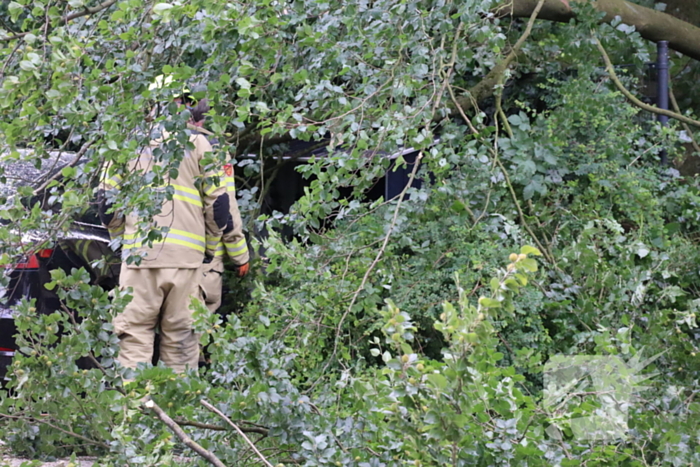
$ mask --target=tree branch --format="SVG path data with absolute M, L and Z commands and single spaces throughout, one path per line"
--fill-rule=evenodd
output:
M 74 19 L 84 16 L 97 13 L 107 8 L 116 3 L 117 0 L 108 0 L 96 6 L 91 8 L 87 7 L 80 11 L 67 16 L 63 19 L 63 23 L 66 23 Z
M 107 8 L 116 3 L 117 0 L 108 0 L 96 6 L 91 8 L 87 7 L 79 11 L 66 16 L 62 18 L 59 24 L 62 25 L 80 17 L 85 16 L 99 12 Z M 10 36 L 0 38 L 0 42 L 6 42 L 21 38 L 29 34 L 29 31 L 20 33 Z
M 696 152 L 700 155 L 700 147 L 697 142 L 689 126 L 685 123 L 681 123 L 684 129 L 687 133 L 693 147 Z M 672 89 L 669 89 L 669 95 L 674 111 L 680 114 L 681 112 L 674 93 Z
M 605 14 L 601 21 L 605 23 L 611 23 L 618 15 L 623 23 L 634 26 L 642 37 L 653 42 L 664 40 L 669 41 L 669 48 L 700 61 L 700 29 L 692 24 L 660 11 L 645 7 L 623 0 L 570 0 L 570 3 L 588 4 L 593 6 L 596 10 Z M 576 16 L 571 7 L 560 0 L 546 0 L 539 18 L 559 22 L 567 22 Z M 507 4 L 496 9 L 496 16 L 528 17 L 532 13 L 537 1 L 533 0 L 509 0 Z
M 90 140 L 83 145 L 75 155 L 71 162 L 63 167 L 74 167 L 80 160 L 94 142 L 94 140 Z M 34 191 L 34 195 L 40 194 L 43 190 L 47 188 L 50 183 L 56 179 L 61 176 L 61 171 L 57 171 L 57 172 L 46 180 L 38 187 Z
M 53 424 L 39 418 L 19 416 L 10 415 L 0 413 L 0 417 L 18 420 L 26 420 L 30 422 L 34 422 L 43 424 L 49 427 L 59 431 L 70 436 L 80 439 L 92 445 L 95 445 L 107 449 L 109 449 L 110 446 L 105 443 L 99 441 L 93 440 L 84 436 L 64 429 L 54 425 Z
M 175 419 L 176 423 L 181 426 L 190 426 L 205 429 L 217 431 L 229 431 L 229 428 L 218 425 L 204 423 L 202 422 L 192 421 L 181 419 Z M 265 428 L 261 427 L 250 427 L 252 428 L 240 427 L 241 431 L 245 433 L 255 433 L 260 434 L 264 436 L 268 436 L 269 430 Z
M 506 57 L 493 68 L 489 72 L 482 80 L 470 89 L 467 95 L 457 98 L 456 105 L 461 108 L 464 112 L 471 110 L 478 102 L 493 94 L 495 86 L 499 84 L 503 75 L 511 63 L 517 56 L 521 48 L 531 33 L 534 23 L 546 0 L 539 0 L 532 11 L 525 30 Z M 450 109 L 454 112 L 456 108 Z
M 144 407 L 154 412 L 159 419 L 187 446 L 216 467 L 226 467 L 213 453 L 205 449 L 189 437 L 175 421 L 171 418 L 148 396 L 143 403 Z
M 646 111 L 672 118 L 696 127 L 700 127 L 700 121 L 695 120 L 678 113 L 653 106 L 644 103 L 633 95 L 626 89 L 617 76 L 612 63 L 604 48 L 598 39 L 594 36 L 593 40 L 601 53 L 605 62 L 606 69 L 611 79 L 620 92 L 634 105 Z
M 267 460 L 257 448 L 236 424 L 231 421 L 228 417 L 208 402 L 203 399 L 199 402 L 209 410 L 214 413 L 220 417 L 232 426 L 244 439 L 263 462 L 268 467 L 273 467 L 271 463 Z

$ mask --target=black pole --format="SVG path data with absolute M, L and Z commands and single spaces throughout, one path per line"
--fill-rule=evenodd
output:
M 669 98 L 669 73 L 668 50 L 668 41 L 658 41 L 657 46 L 657 107 L 661 109 L 668 110 Z M 666 126 L 668 121 L 668 117 L 664 115 L 658 115 L 657 118 L 662 127 Z M 667 152 L 663 149 L 660 155 L 662 164 L 667 164 Z

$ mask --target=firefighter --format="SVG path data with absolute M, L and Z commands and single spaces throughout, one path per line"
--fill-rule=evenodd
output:
M 221 236 L 207 237 L 208 248 L 215 248 L 214 258 L 206 258 L 202 268 L 202 288 L 207 308 L 212 312 L 216 312 L 222 303 L 222 295 L 224 264 L 224 256 L 228 257 L 236 269 L 237 276 L 241 278 L 249 272 L 249 253 L 242 226 L 242 222 L 236 197 L 235 182 L 232 163 L 224 165 L 224 180 L 229 198 L 230 214 L 225 228 Z M 192 122 L 195 127 L 202 128 L 204 123 L 204 119 Z M 215 139 L 212 143 L 215 147 L 217 143 Z
M 144 188 L 167 193 L 158 213 L 151 219 L 140 218 L 133 213 L 113 212 L 108 191 L 118 191 L 126 181 L 118 171 L 110 166 L 103 176 L 100 193 L 100 218 L 113 236 L 121 236 L 122 250 L 122 266 L 120 276 L 120 289 L 132 287 L 133 299 L 113 321 L 114 331 L 119 336 L 120 353 L 118 359 L 123 366 L 134 368 L 140 363 L 152 362 L 156 327 L 160 333 L 160 360 L 177 372 L 198 368 L 199 352 L 199 336 L 193 331 L 192 300 L 201 298 L 200 289 L 201 266 L 207 254 L 212 258 L 216 252 L 214 248 L 207 252 L 206 238 L 220 236 L 227 224 L 230 208 L 222 170 L 205 170 L 203 163 L 204 154 L 213 150 L 204 135 L 192 133 L 189 138 L 192 148 L 186 149 L 175 174 L 171 171 L 164 176 L 164 185 Z M 162 137 L 150 142 L 149 146 L 128 164 L 128 176 L 147 178 L 154 173 L 154 167 L 160 164 L 153 156 L 159 147 L 170 138 L 166 131 L 162 131 Z M 161 239 L 148 243 L 137 235 L 138 226 L 150 223 L 165 230 Z M 190 109 L 190 115 L 202 117 L 210 108 L 204 99 Z M 135 254 L 141 258 L 140 262 L 129 260 Z

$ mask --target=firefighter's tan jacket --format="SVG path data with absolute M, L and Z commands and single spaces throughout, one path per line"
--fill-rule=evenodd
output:
M 176 179 L 166 177 L 163 186 L 150 186 L 146 188 L 156 192 L 171 191 L 173 199 L 164 201 L 159 214 L 153 218 L 153 224 L 159 228 L 166 227 L 168 231 L 149 246 L 148 242 L 137 234 L 139 219 L 132 213 L 116 213 L 107 227 L 113 239 L 121 236 L 123 260 L 135 253 L 142 257 L 140 264 L 128 263 L 127 268 L 200 268 L 207 246 L 206 239 L 221 236 L 223 230 L 218 227 L 214 218 L 214 201 L 226 191 L 224 172 L 218 169 L 205 171 L 202 161 L 206 152 L 212 152 L 211 146 L 202 134 L 192 134 L 189 139 L 195 148 L 186 150 L 183 158 L 179 165 Z M 164 131 L 162 139 L 152 140 L 150 145 L 128 164 L 128 176 L 144 177 L 148 175 L 156 164 L 152 151 L 168 139 L 169 135 Z M 108 167 L 102 177 L 101 188 L 105 190 L 119 190 L 125 181 L 112 167 Z M 208 253 L 212 255 L 216 254 L 215 248 L 210 248 Z
M 238 266 L 245 264 L 249 261 L 249 253 L 245 237 L 243 231 L 242 221 L 236 197 L 235 181 L 232 164 L 225 164 L 223 172 L 225 185 L 229 198 L 230 213 L 233 223 L 233 229 L 219 236 L 207 236 L 207 247 L 215 249 L 214 257 L 222 257 L 226 254 L 232 262 Z

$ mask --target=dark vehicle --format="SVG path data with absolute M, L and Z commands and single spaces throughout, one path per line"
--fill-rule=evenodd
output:
M 27 234 L 23 236 L 22 243 L 28 253 L 16 263 L 6 267 L 4 273 L 9 282 L 5 289 L 0 291 L 0 382 L 6 379 L 7 368 L 11 363 L 17 348 L 14 337 L 16 330 L 13 307 L 23 299 L 35 300 L 36 313 L 50 314 L 62 308 L 56 292 L 46 289 L 45 284 L 50 281 L 50 270 L 61 269 L 67 272 L 74 268 L 84 267 L 90 274 L 92 283 L 110 289 L 117 285 L 120 265 L 109 245 L 110 240 L 107 230 L 97 223 L 95 213 L 88 211 L 81 219 L 72 223 L 67 233 L 62 234 L 47 244 L 44 238 Z M 2 196 L 7 199 L 15 196 L 19 187 L 24 186 L 32 187 L 39 198 L 45 182 L 56 176 L 62 168 L 73 161 L 74 153 L 53 153 L 38 169 L 26 162 L 15 162 L 3 164 L 8 182 L 0 188 Z M 93 262 L 100 259 L 113 257 L 114 260 L 104 261 L 107 265 L 101 268 L 92 267 Z

